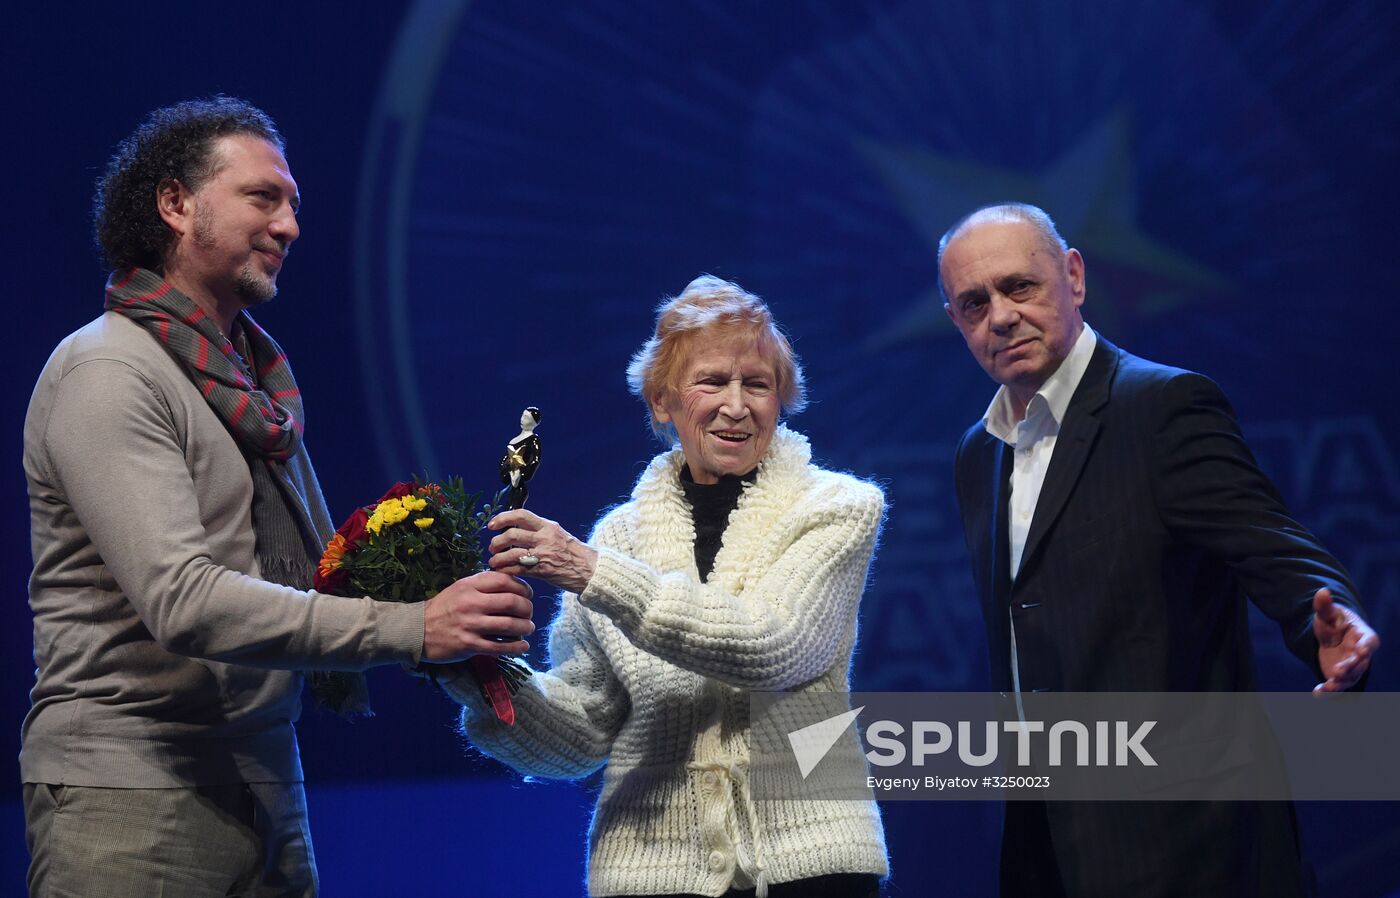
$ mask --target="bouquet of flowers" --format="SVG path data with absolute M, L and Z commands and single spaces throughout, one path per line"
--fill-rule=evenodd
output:
M 376 504 L 357 508 L 330 540 L 319 563 L 312 585 L 319 592 L 350 596 L 367 595 L 381 601 L 424 602 L 456 580 L 483 570 L 478 534 L 497 509 L 484 505 L 477 509 L 478 495 L 465 493 L 460 477 L 437 482 L 396 483 Z M 504 723 L 513 724 L 515 715 L 510 696 L 531 673 L 525 665 L 505 657 L 478 655 L 469 658 L 469 667 L 481 687 L 483 696 Z M 332 708 L 343 708 L 349 697 L 341 678 L 329 677 L 317 684 L 317 697 Z M 435 679 L 432 665 L 424 665 L 430 678 Z

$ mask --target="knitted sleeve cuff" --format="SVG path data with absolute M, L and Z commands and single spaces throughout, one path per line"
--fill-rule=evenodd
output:
M 444 669 L 437 675 L 437 683 L 452 700 L 461 705 L 471 714 L 487 714 L 492 712 L 482 695 L 478 682 L 465 665 L 461 664 Z
M 655 572 L 645 564 L 608 548 L 599 548 L 596 568 L 586 587 L 578 597 L 580 605 L 605 614 L 627 630 L 639 623 L 651 598 L 657 594 L 658 584 Z

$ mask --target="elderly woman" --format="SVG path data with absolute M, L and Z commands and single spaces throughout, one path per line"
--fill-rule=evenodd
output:
M 873 801 L 754 801 L 748 785 L 749 691 L 846 691 L 857 626 L 857 611 L 883 514 L 883 496 L 875 485 L 812 465 L 808 441 L 778 421 L 804 405 L 802 374 L 787 340 L 760 299 L 727 281 L 705 275 L 660 306 L 654 335 L 635 356 L 627 372 L 631 388 L 647 405 L 655 432 L 675 447 L 652 460 L 626 502 L 603 515 L 587 544 L 527 510 L 503 512 L 492 521 L 491 568 L 546 581 L 566 592 L 548 640 L 552 669 L 535 675 L 515 697 L 517 725 L 501 725 L 466 678 L 446 684 L 463 708 L 463 729 L 478 747 L 524 774 L 576 779 L 607 765 L 591 833 L 588 891 L 595 896 L 640 895 L 876 896 L 887 865 L 882 825 Z

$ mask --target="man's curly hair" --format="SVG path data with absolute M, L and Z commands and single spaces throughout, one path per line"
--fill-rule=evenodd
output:
M 96 186 L 93 207 L 95 240 L 108 267 L 115 270 L 138 266 L 161 272 L 166 251 L 175 237 L 158 213 L 156 197 L 160 184 L 176 178 L 190 191 L 195 191 L 218 170 L 213 146 L 220 137 L 247 134 L 267 140 L 283 151 L 285 145 L 270 116 L 244 100 L 217 94 L 206 99 L 191 100 L 155 110 L 117 149 Z

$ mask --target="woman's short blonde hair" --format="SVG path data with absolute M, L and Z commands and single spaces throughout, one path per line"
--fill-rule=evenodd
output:
M 673 425 L 659 423 L 652 412 L 652 403 L 661 401 L 668 393 L 679 389 L 683 372 L 697 344 L 702 341 L 751 344 L 774 365 L 776 390 L 783 417 L 800 412 L 806 405 L 803 371 L 787 337 L 777 325 L 766 303 L 734 282 L 704 274 L 691 282 L 679 295 L 663 299 L 658 306 L 654 335 L 634 354 L 626 371 L 630 391 L 646 404 L 652 429 L 663 441 L 672 442 L 677 438 Z

